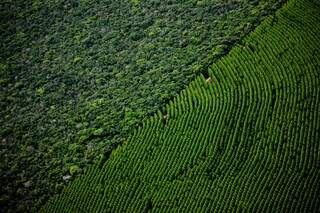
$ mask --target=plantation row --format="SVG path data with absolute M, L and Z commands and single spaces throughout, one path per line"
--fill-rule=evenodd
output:
M 212 212 L 248 211 L 257 212 L 317 212 L 320 208 L 320 146 L 319 142 L 320 122 L 320 45 L 317 36 L 320 32 L 320 5 L 314 0 L 291 0 L 274 16 L 269 18 L 225 57 L 210 67 L 207 76 L 199 76 L 178 96 L 156 115 L 145 122 L 142 127 L 133 133 L 125 144 L 112 152 L 110 159 L 104 164 L 91 167 L 85 175 L 77 179 L 60 194 L 52 199 L 42 208 L 42 212 L 146 212 L 151 210 L 157 212 L 169 211 Z

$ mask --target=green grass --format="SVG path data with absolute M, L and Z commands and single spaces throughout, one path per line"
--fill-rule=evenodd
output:
M 62 180 L 72 173 L 73 177 L 82 173 L 89 164 L 103 162 L 107 159 L 112 149 L 126 140 L 128 134 L 140 125 L 144 119 L 153 114 L 175 96 L 198 74 L 207 69 L 208 65 L 227 52 L 232 45 L 257 26 L 264 17 L 277 9 L 283 1 L 265 0 L 207 0 L 203 1 L 157 0 L 80 0 L 35 0 L 31 1 L 17 0 L 1 0 L 0 5 L 0 151 L 0 181 L 2 185 L 0 201 L 1 209 L 9 210 L 34 211 L 52 194 L 60 190 L 66 181 Z
M 320 56 L 318 36 L 320 32 L 320 4 L 315 0 L 291 0 L 273 16 L 265 20 L 254 32 L 238 45 L 225 57 L 210 66 L 208 80 L 200 75 L 178 96 L 160 112 L 148 120 L 130 136 L 127 143 L 112 153 L 110 159 L 103 165 L 91 167 L 87 173 L 70 184 L 60 195 L 53 198 L 42 208 L 42 212 L 161 212 L 165 211 L 194 212 L 242 212 L 317 212 L 320 208 L 320 136 Z

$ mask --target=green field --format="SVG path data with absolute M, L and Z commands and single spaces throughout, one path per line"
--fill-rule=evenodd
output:
M 320 46 L 319 38 L 320 30 L 320 4 L 315 0 L 289 0 L 289 2 L 273 16 L 269 17 L 249 36 L 233 48 L 228 55 L 210 66 L 207 77 L 200 75 L 178 96 L 160 112 L 145 122 L 142 127 L 135 131 L 124 145 L 115 150 L 106 164 L 93 167 L 84 175 L 65 188 L 61 194 L 53 198 L 42 208 L 42 212 L 162 212 L 166 211 L 193 212 L 318 212 L 320 208 Z
M 283 4 L 284 0 L 204 0 L 200 1 L 192 0 L 181 1 L 177 0 L 63 0 L 0 0 L 0 181 L 2 185 L 0 193 L 0 211 L 18 211 L 25 212 L 34 211 L 46 202 L 48 197 L 60 191 L 64 185 L 83 173 L 90 164 L 104 163 L 113 149 L 127 140 L 129 134 L 176 96 L 200 73 L 205 73 L 209 65 L 229 51 L 231 47 L 256 27 L 266 16 L 271 14 Z

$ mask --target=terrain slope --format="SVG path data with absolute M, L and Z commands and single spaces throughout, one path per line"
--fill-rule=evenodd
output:
M 0 5 L 0 175 L 0 181 L 3 186 L 0 190 L 0 211 L 15 210 L 25 212 L 35 211 L 53 194 L 60 191 L 66 183 L 86 170 L 87 166 L 107 159 L 111 151 L 125 140 L 144 120 L 152 115 L 186 87 L 198 74 L 207 69 L 208 65 L 228 52 L 230 48 L 252 30 L 268 15 L 273 13 L 285 0 L 202 0 L 164 0 L 39 0 L 29 1 L 17 0 L 1 0 Z
M 268 18 L 249 36 L 239 44 L 225 57 L 210 66 L 207 75 L 198 77 L 178 96 L 160 112 L 145 122 L 142 127 L 135 131 L 124 145 L 113 151 L 109 160 L 104 164 L 90 168 L 86 175 L 77 179 L 62 191 L 60 195 L 53 198 L 42 208 L 42 212 L 138 212 L 147 211 L 216 212 L 244 211 L 265 212 L 317 212 L 320 208 L 320 97 L 320 44 L 318 36 L 320 32 L 320 4 L 315 0 L 289 0 L 289 2 L 273 16 Z

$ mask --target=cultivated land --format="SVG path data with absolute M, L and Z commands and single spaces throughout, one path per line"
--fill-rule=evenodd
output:
M 34 211 L 46 201 L 50 195 L 61 190 L 66 182 L 83 172 L 89 164 L 103 164 L 116 146 L 126 141 L 128 135 L 141 124 L 142 120 L 152 115 L 182 90 L 198 74 L 207 70 L 209 64 L 226 53 L 234 43 L 238 41 L 258 25 L 265 16 L 273 13 L 281 4 L 283 0 L 205 0 L 201 1 L 157 0 L 130 1 L 126 0 L 35 0 L 31 1 L 17 0 L 1 0 L 0 5 L 0 154 L 0 178 L 1 186 L 0 207 L 1 211 L 15 210 L 25 212 Z
M 289 2 L 273 16 L 264 21 L 251 35 L 231 50 L 230 54 L 210 66 L 207 77 L 199 76 L 178 96 L 160 112 L 148 120 L 132 134 L 126 143 L 113 152 L 109 160 L 103 165 L 90 168 L 86 175 L 77 179 L 58 196 L 52 199 L 42 208 L 42 212 L 145 212 L 149 211 L 212 212 L 248 211 L 257 212 L 317 212 L 320 208 L 320 46 L 318 34 L 320 34 L 320 3 L 315 0 L 289 0 Z

